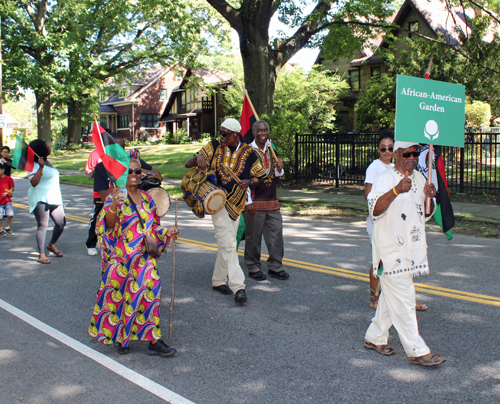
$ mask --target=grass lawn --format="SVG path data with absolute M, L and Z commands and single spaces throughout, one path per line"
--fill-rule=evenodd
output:
M 166 145 L 142 146 L 136 147 L 140 150 L 142 159 L 155 168 L 166 178 L 182 179 L 189 169 L 184 168 L 185 161 L 204 145 L 200 143 L 196 144 L 174 145 Z M 84 171 L 89 154 L 92 150 L 84 149 L 75 151 L 64 151 L 61 156 L 51 156 L 50 160 L 55 167 L 59 169 L 67 169 Z

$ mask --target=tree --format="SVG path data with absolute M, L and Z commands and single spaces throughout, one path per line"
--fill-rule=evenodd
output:
M 274 96 L 276 81 L 279 71 L 294 54 L 305 46 L 315 46 L 321 42 L 327 30 L 333 30 L 327 37 L 327 44 L 342 42 L 350 43 L 352 37 L 361 38 L 377 35 L 377 29 L 388 26 L 378 19 L 386 17 L 392 13 L 391 2 L 387 0 L 364 0 L 341 2 L 329 0 L 315 0 L 316 7 L 308 14 L 303 16 L 302 11 L 306 3 L 300 0 L 235 0 L 230 3 L 224 0 L 207 0 L 229 23 L 238 34 L 245 76 L 245 84 L 258 114 L 272 114 L 274 107 Z M 293 35 L 272 40 L 269 35 L 269 27 L 271 19 L 277 13 L 280 21 L 296 29 Z M 342 27 L 342 30 L 334 30 L 333 27 Z
M 473 128 L 486 127 L 490 127 L 491 117 L 491 109 L 490 105 L 484 102 L 480 101 L 475 101 L 469 102 L 467 99 L 465 106 L 465 114 L 467 126 Z
M 30 1 L 14 0 L 2 0 L 0 4 L 7 17 L 2 22 L 7 52 L 6 63 L 6 75 L 9 79 L 11 93 L 17 91 L 18 86 L 25 88 L 33 88 L 37 97 L 38 115 L 39 136 L 50 143 L 50 109 L 54 101 L 67 106 L 69 141 L 74 143 L 80 138 L 82 115 L 96 109 L 98 90 L 108 78 L 133 74 L 132 69 L 159 62 L 165 65 L 177 63 L 193 63 L 198 56 L 215 45 L 225 33 L 220 19 L 214 17 L 215 13 L 200 0 L 147 0 L 110 2 L 103 0 L 76 0 L 54 1 L 49 4 L 47 0 Z

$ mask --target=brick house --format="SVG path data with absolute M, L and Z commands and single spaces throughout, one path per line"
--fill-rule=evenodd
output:
M 168 99 L 167 104 L 160 119 L 160 123 L 166 125 L 166 130 L 174 133 L 180 128 L 185 129 L 189 137 L 193 139 L 199 139 L 203 133 L 209 133 L 213 138 L 225 115 L 223 109 L 221 102 L 222 95 L 220 89 L 228 86 L 231 82 L 231 75 L 221 71 L 209 71 L 202 69 L 193 70 L 187 69 L 182 80 L 177 87 L 172 90 Z
M 166 124 L 158 122 L 160 117 L 164 111 L 171 93 L 183 81 L 176 69 L 157 67 L 144 73 L 143 77 L 119 84 L 110 89 L 101 92 L 100 97 L 99 112 L 100 124 L 112 132 L 118 132 L 124 135 L 129 140 L 137 140 L 145 137 L 153 140 L 162 138 L 166 130 Z
M 351 89 L 350 93 L 342 98 L 337 108 L 338 113 L 337 120 L 338 130 L 344 132 L 357 130 L 354 108 L 360 93 L 371 79 L 388 72 L 383 58 L 375 51 L 379 48 L 388 46 L 383 40 L 384 36 L 380 35 L 371 41 L 366 48 L 360 51 L 356 51 L 352 58 L 341 58 L 337 61 L 323 60 L 320 54 L 316 63 L 320 63 L 329 69 L 348 79 Z M 462 8 L 447 9 L 445 4 L 439 0 L 406 0 L 398 11 L 387 20 L 393 22 L 400 28 L 393 31 L 394 35 L 398 37 L 407 36 L 411 38 L 412 32 L 417 32 L 422 35 L 433 38 L 442 34 L 449 43 L 458 43 L 458 35 L 455 28 L 457 25 L 464 33 L 469 29 L 465 21 L 467 16 L 464 16 Z M 474 10 L 470 9 L 466 12 L 474 13 Z

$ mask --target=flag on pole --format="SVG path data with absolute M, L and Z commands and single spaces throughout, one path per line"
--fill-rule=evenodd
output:
M 34 159 L 35 153 L 31 147 L 18 135 L 16 135 L 16 140 L 15 149 L 13 155 L 12 166 L 17 169 L 26 171 L 31 172 L 34 166 Z
M 119 187 L 124 188 L 126 184 L 128 176 L 128 172 L 130 161 L 130 156 L 120 144 L 116 143 L 115 139 L 108 133 L 95 121 L 92 133 L 93 142 L 106 170 L 107 170 L 110 180 Z
M 442 147 L 434 145 L 432 178 L 432 182 L 436 189 L 436 210 L 433 217 L 442 229 L 446 237 L 450 240 L 453 236 L 452 229 L 455 225 L 455 221 L 454 214 L 449 195 L 444 163 L 442 156 Z M 425 145 L 422 150 L 419 159 L 417 168 L 428 180 L 428 150 L 429 146 Z
M 240 120 L 242 141 L 248 144 L 252 143 L 254 139 L 252 128 L 253 124 L 259 119 L 254 109 L 250 99 L 246 90 Z

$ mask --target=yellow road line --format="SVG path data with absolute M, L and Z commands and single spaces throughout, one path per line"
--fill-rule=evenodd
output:
M 419 283 L 415 283 L 415 287 L 416 291 L 468 301 L 500 307 L 500 297 L 486 295 L 429 285 Z M 355 271 L 338 268 L 317 264 L 284 258 L 283 263 L 284 265 L 316 272 L 322 273 L 363 281 L 368 282 L 369 278 L 368 274 Z M 214 251 L 218 249 L 216 244 L 182 238 L 179 238 L 177 242 L 182 244 Z M 83 223 L 88 223 L 89 219 L 74 215 L 66 214 L 66 218 Z M 28 206 L 16 203 L 12 203 L 14 207 L 28 209 Z M 238 255 L 243 256 L 243 251 L 239 249 Z M 262 254 L 263 259 L 268 258 L 268 255 Z

